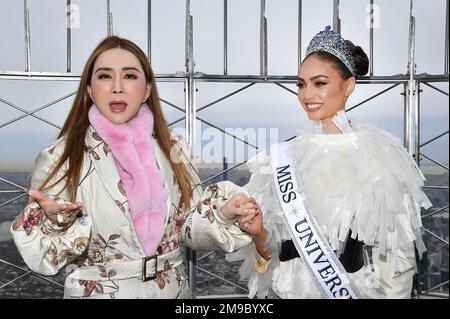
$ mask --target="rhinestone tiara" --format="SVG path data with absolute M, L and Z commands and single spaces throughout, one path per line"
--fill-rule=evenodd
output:
M 306 57 L 313 53 L 320 51 L 328 52 L 343 62 L 345 66 L 349 69 L 353 76 L 357 76 L 357 70 L 354 58 L 352 53 L 345 41 L 340 34 L 331 30 L 331 26 L 327 25 L 324 30 L 315 35 L 309 44 L 306 53 Z

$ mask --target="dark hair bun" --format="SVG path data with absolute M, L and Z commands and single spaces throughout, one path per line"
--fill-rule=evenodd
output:
M 349 40 L 345 40 L 346 43 L 352 52 L 355 62 L 357 69 L 357 75 L 360 76 L 366 75 L 368 73 L 369 65 L 369 61 L 368 57 L 364 51 L 360 46 L 356 46 Z

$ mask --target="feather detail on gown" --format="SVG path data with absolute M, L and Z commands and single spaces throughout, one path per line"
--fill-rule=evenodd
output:
M 341 134 L 319 134 L 307 131 L 288 143 L 288 153 L 294 160 L 296 174 L 301 183 L 306 205 L 314 216 L 331 246 L 338 254 L 342 252 L 349 231 L 366 245 L 376 247 L 377 258 L 384 258 L 388 253 L 394 273 L 404 272 L 412 265 L 403 261 L 415 259 L 415 246 L 420 256 L 426 251 L 421 234 L 422 223 L 420 213 L 422 207 L 426 209 L 430 207 L 431 203 L 421 189 L 424 184 L 425 178 L 398 138 L 373 125 L 366 124 L 356 126 L 353 131 Z M 248 167 L 252 175 L 249 182 L 244 188 L 260 205 L 263 213 L 264 224 L 269 234 L 267 245 L 273 247 L 272 264 L 271 270 L 263 274 L 255 272 L 254 259 L 257 254 L 253 244 L 227 256 L 228 260 L 245 260 L 240 270 L 241 278 L 249 278 L 250 297 L 266 295 L 270 286 L 281 298 L 319 298 L 320 294 L 318 290 L 308 288 L 314 285 L 311 276 L 303 262 L 298 258 L 285 262 L 280 262 L 278 257 L 281 241 L 291 239 L 282 220 L 281 209 L 277 203 L 272 190 L 272 181 L 270 156 L 262 152 L 248 161 Z M 359 275 L 361 283 L 361 271 Z

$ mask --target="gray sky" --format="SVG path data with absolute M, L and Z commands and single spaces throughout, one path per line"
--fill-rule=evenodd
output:
M 289 137 L 309 123 L 295 96 L 274 85 L 263 84 L 255 86 L 197 115 L 221 127 L 278 127 L 280 140 Z M 31 17 L 32 71 L 65 72 L 66 64 L 65 45 L 65 0 L 28 0 Z M 375 75 L 390 75 L 407 72 L 409 0 L 375 0 L 376 7 L 375 54 L 374 65 Z M 173 73 L 184 70 L 184 42 L 185 0 L 152 0 L 152 65 L 156 73 Z M 228 74 L 259 74 L 259 0 L 229 0 L 228 27 Z M 267 0 L 269 75 L 295 75 L 297 71 L 297 0 Z M 223 73 L 223 0 L 190 0 L 194 19 L 194 55 L 196 71 L 213 74 Z M 418 73 L 442 74 L 444 67 L 445 0 L 415 0 L 417 68 Z M 56 137 L 57 130 L 49 125 L 28 117 L 0 129 L 0 170 L 8 168 L 31 168 L 36 154 Z M 72 30 L 72 72 L 81 72 L 87 57 L 99 41 L 106 36 L 106 0 L 73 0 L 80 12 L 80 27 Z M 11 0 L 0 0 L 0 71 L 20 71 L 24 70 L 23 1 Z M 2 80 L 0 82 L 0 97 L 30 111 L 77 89 L 77 82 L 33 81 Z M 371 122 L 402 138 L 403 104 L 402 89 L 399 87 L 348 114 L 356 122 Z M 147 51 L 146 0 L 113 0 L 114 33 L 132 40 Z M 448 129 L 448 99 L 443 95 L 423 86 L 422 101 L 422 142 Z M 369 30 L 366 26 L 368 0 L 341 0 L 342 35 L 369 51 Z M 332 22 L 332 0 L 304 0 L 303 15 L 302 53 L 313 35 Z M 246 84 L 232 83 L 198 83 L 197 107 L 200 107 Z M 37 113 L 61 126 L 68 112 L 72 99 L 68 99 Z M 161 97 L 180 106 L 184 105 L 183 85 L 179 83 L 159 83 Z M 426 154 L 448 163 L 448 135 L 423 149 Z M 359 85 L 347 106 L 351 106 L 384 89 L 388 85 Z M 0 124 L 23 114 L 0 102 Z M 182 117 L 182 113 L 164 105 L 168 122 Z M 448 83 L 435 83 L 434 85 L 448 92 Z

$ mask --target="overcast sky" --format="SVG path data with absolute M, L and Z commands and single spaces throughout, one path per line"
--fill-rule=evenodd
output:
M 272 84 L 259 84 L 198 114 L 202 118 L 223 128 L 271 127 L 279 128 L 279 139 L 285 139 L 310 124 L 295 96 Z M 29 0 L 31 31 L 31 71 L 66 72 L 66 37 L 65 20 L 66 0 Z M 376 24 L 374 54 L 374 75 L 390 75 L 407 72 L 408 48 L 409 0 L 375 0 Z M 156 73 L 172 74 L 185 69 L 184 27 L 185 23 L 185 0 L 152 0 L 152 66 Z M 259 71 L 259 0 L 228 0 L 228 74 L 257 75 Z M 297 75 L 297 0 L 267 0 L 269 75 Z M 194 56 L 196 71 L 212 74 L 223 73 L 223 0 L 191 0 L 191 10 L 194 20 Z M 56 138 L 58 130 L 33 118 L 28 117 L 0 129 L 0 169 L 30 169 L 38 152 Z M 444 69 L 445 0 L 415 0 L 417 73 L 442 74 Z M 91 50 L 106 36 L 106 0 L 74 0 L 75 10 L 79 10 L 79 27 L 72 29 L 72 72 L 80 73 Z M 0 71 L 24 71 L 24 41 L 23 1 L 11 0 L 0 0 Z M 31 110 L 76 90 L 78 82 L 54 81 L 24 81 L 0 79 L 0 97 L 25 109 Z M 356 122 L 368 122 L 377 125 L 402 138 L 403 132 L 403 100 L 401 87 L 397 87 L 386 94 L 349 113 L 349 117 Z M 147 52 L 147 6 L 144 0 L 112 0 L 112 8 L 115 34 L 131 39 Z M 449 103 L 447 97 L 427 87 L 422 87 L 422 142 L 448 130 Z M 367 24 L 369 0 L 341 0 L 342 35 L 369 51 L 369 31 Z M 332 22 L 332 0 L 304 0 L 303 12 L 302 53 L 313 35 Z M 198 83 L 197 107 L 202 106 L 245 85 L 233 83 Z M 71 98 L 36 113 L 59 125 L 63 124 L 73 98 Z M 179 83 L 158 83 L 161 97 L 184 108 L 183 84 Z M 424 153 L 448 163 L 448 135 L 423 149 Z M 388 85 L 359 85 L 348 103 L 349 107 L 388 87 Z M 0 125 L 23 114 L 0 102 Z M 168 122 L 173 121 L 184 115 L 180 112 L 164 105 Z M 432 84 L 448 93 L 448 82 Z

